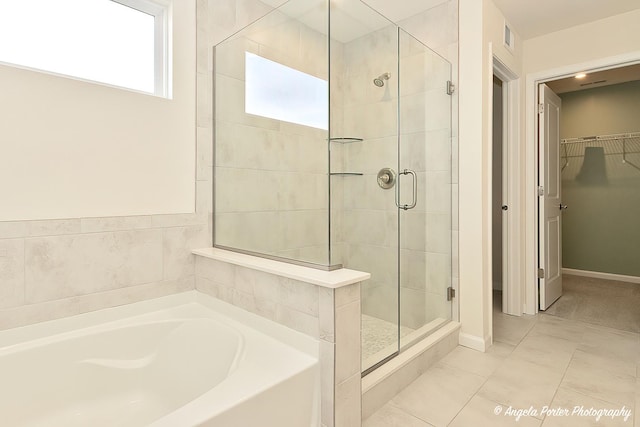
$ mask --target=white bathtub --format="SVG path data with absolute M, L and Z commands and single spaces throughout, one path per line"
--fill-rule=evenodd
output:
M 110 426 L 133 426 L 176 427 L 197 426 L 236 427 L 315 427 L 319 425 L 320 380 L 317 341 L 194 291 L 143 302 L 0 332 L 0 422 L 2 426 Z

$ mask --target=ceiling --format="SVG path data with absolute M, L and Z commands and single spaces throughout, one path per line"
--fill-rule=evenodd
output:
M 332 39 L 346 43 L 373 32 L 418 14 L 445 2 L 449 0 L 403 0 L 395 2 L 387 0 L 331 0 L 331 33 Z M 287 16 L 297 20 L 309 27 L 323 34 L 327 33 L 327 17 L 326 0 L 299 0 L 287 2 L 283 0 L 260 0 L 264 3 L 279 10 Z
M 589 89 L 628 82 L 640 80 L 640 64 L 623 67 L 591 73 L 587 73 L 586 77 L 579 79 L 572 77 L 565 78 L 545 83 L 557 94 L 575 91 Z
M 512 27 L 523 39 L 527 39 L 605 18 L 634 10 L 640 9 L 640 0 L 493 0 L 497 7 L 501 10 Z

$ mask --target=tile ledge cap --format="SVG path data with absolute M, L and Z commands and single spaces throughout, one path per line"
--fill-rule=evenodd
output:
M 268 273 L 304 282 L 331 289 L 335 289 L 343 287 L 369 279 L 371 277 L 370 273 L 362 272 L 343 268 L 332 271 L 326 271 L 287 263 L 235 252 L 225 250 L 217 248 L 203 248 L 192 250 L 192 254 L 196 255 Z

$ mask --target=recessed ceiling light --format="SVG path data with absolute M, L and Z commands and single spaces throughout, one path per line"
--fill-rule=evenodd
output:
M 576 74 L 575 77 L 577 79 L 581 79 L 586 77 L 586 74 L 584 73 L 578 73 L 580 74 Z

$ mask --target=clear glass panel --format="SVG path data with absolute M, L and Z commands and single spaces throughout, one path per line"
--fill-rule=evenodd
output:
M 328 195 L 328 155 L 327 151 L 328 127 L 328 86 L 327 1 L 296 0 L 287 3 L 215 47 L 215 230 L 214 241 L 217 246 L 322 265 L 329 264 Z M 283 111 L 283 104 L 292 107 Z
M 447 289 L 451 284 L 451 98 L 447 93 L 447 81 L 451 79 L 451 64 L 404 31 L 400 30 L 400 133 L 399 146 L 401 171 L 408 170 L 408 174 L 400 175 L 400 204 L 413 204 L 415 191 L 415 207 L 407 210 L 400 209 L 400 322 L 401 348 L 420 338 L 425 336 L 451 319 L 451 302 L 447 300 Z M 415 182 L 411 172 L 415 172 Z
M 451 278 L 451 100 L 446 89 L 452 73 L 450 64 L 359 0 L 324 1 L 292 0 L 215 48 L 215 245 L 324 265 L 338 265 L 371 273 L 371 279 L 362 284 L 362 364 L 364 371 L 372 369 L 451 318 L 451 305 L 445 297 Z M 299 92 L 322 91 L 314 84 L 328 82 L 328 106 L 290 107 L 299 111 L 278 111 L 282 105 L 300 103 Z M 260 98 L 262 111 L 246 103 L 253 103 L 250 80 L 267 89 L 268 95 Z M 390 186 L 380 185 L 378 173 L 386 168 L 396 180 Z M 246 69 L 247 58 L 258 59 L 256 68 Z M 412 205 L 415 190 L 415 207 L 406 210 L 397 207 L 396 203 Z M 312 112 L 312 122 L 300 118 L 300 113 Z M 294 80 L 312 82 L 293 87 Z
M 394 203 L 394 189 L 382 189 L 377 182 L 377 172 L 384 168 L 398 169 L 398 31 L 396 26 L 360 1 L 331 2 L 331 71 L 330 75 L 331 121 L 330 125 L 332 232 L 332 262 L 342 264 L 348 268 L 371 273 L 372 277 L 362 285 L 362 345 L 363 369 L 367 369 L 398 352 L 398 213 Z

